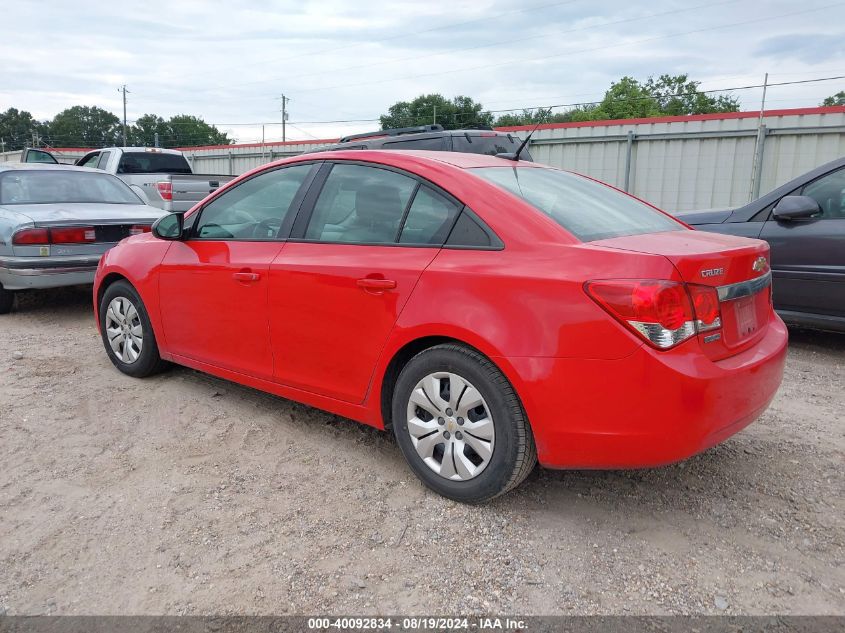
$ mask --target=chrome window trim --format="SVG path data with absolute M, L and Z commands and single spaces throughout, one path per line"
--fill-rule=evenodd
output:
M 717 287 L 718 295 L 720 302 L 729 301 L 744 297 L 753 295 L 761 291 L 771 285 L 772 279 L 771 270 L 760 277 L 732 284 Z

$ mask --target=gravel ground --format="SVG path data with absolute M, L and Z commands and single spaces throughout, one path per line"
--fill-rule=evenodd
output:
M 758 422 L 724 444 L 679 465 L 646 471 L 586 472 L 537 471 L 519 489 L 483 507 L 463 506 L 430 493 L 412 477 L 390 435 L 333 416 L 182 368 L 142 381 L 123 376 L 107 360 L 91 317 L 87 288 L 27 295 L 16 312 L 0 318 L 0 610 L 10 614 L 82 614 L 481 613 L 564 614 L 845 614 L 844 530 L 845 336 L 793 331 L 784 385 L 770 409 Z

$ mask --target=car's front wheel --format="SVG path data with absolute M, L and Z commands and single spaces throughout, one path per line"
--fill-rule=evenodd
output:
M 536 452 L 532 434 L 519 400 L 508 380 L 490 360 L 470 348 L 452 344 L 444 344 L 427 349 L 413 357 L 402 370 L 395 386 L 392 405 L 392 424 L 397 441 L 412 470 L 430 488 L 442 495 L 463 502 L 476 503 L 486 501 L 510 490 L 523 481 L 536 464 Z
M 160 357 L 154 333 L 145 307 L 136 290 L 127 281 L 117 281 L 107 287 L 100 303 L 100 327 L 102 339 L 107 353 L 111 361 L 121 372 L 134 377 L 144 377 L 159 372 L 166 364 Z

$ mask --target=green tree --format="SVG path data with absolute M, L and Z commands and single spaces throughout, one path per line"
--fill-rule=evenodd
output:
M 48 123 L 45 141 L 55 147 L 101 147 L 119 144 L 122 130 L 118 117 L 111 113 L 96 106 L 74 106 L 59 113 Z
M 32 145 L 32 132 L 34 131 L 40 136 L 44 134 L 43 124 L 33 118 L 30 112 L 10 108 L 4 112 L 0 112 L 0 138 L 6 151 L 19 150 Z
M 144 146 L 151 147 L 155 146 L 155 140 L 156 134 L 159 134 L 159 144 L 166 142 L 166 137 L 170 131 L 164 119 L 154 114 L 145 114 L 138 118 L 128 131 L 128 144 L 134 146 Z
M 845 91 L 840 91 L 834 95 L 825 98 L 821 104 L 823 106 L 841 106 L 845 105 Z
M 458 129 L 474 126 L 492 126 L 494 118 L 491 113 L 483 110 L 483 105 L 464 95 L 448 99 L 439 94 L 427 94 L 418 97 L 411 101 L 400 101 L 390 107 L 387 114 L 380 116 L 381 129 L 385 129 L 406 127 L 436 123 L 440 124 L 446 129 Z
M 701 114 L 719 112 L 734 112 L 739 110 L 739 102 L 736 97 L 728 96 L 721 96 L 715 97 L 699 91 L 700 82 L 689 80 L 688 75 L 684 74 L 673 76 L 663 74 L 656 79 L 650 76 L 644 85 L 645 90 L 656 100 L 658 109 L 661 115 L 682 115 Z
M 171 118 L 165 123 L 166 131 L 164 135 L 160 134 L 162 147 L 188 147 L 206 145 L 231 145 L 234 141 L 228 137 L 226 133 L 221 132 L 214 126 L 207 123 L 200 118 L 189 115 L 178 115 Z

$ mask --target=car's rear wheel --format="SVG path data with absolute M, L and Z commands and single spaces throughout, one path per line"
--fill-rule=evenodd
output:
M 444 344 L 427 349 L 413 357 L 401 371 L 394 390 L 392 405 L 392 424 L 397 441 L 412 470 L 430 488 L 442 495 L 463 502 L 476 503 L 489 500 L 510 490 L 523 481 L 536 464 L 536 451 L 532 434 L 517 395 L 501 371 L 488 359 L 470 348 L 452 344 Z
M 0 314 L 6 314 L 10 312 L 14 304 L 14 292 L 7 290 L 0 285 Z
M 111 361 L 121 372 L 134 377 L 145 377 L 162 370 L 166 364 L 160 357 L 154 333 L 145 307 L 136 290 L 127 281 L 117 281 L 107 287 L 100 303 L 100 329 L 106 351 Z

